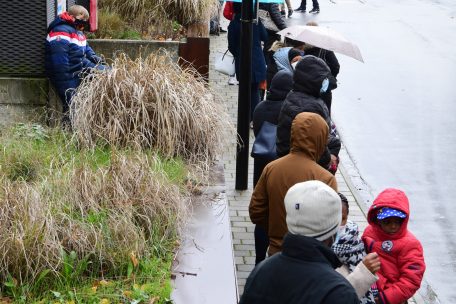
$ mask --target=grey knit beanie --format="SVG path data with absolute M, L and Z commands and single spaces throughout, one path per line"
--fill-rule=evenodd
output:
M 284 199 L 286 212 L 286 220 L 289 232 L 294 234 L 312 237 L 320 241 L 324 241 L 335 234 L 341 222 L 341 200 L 338 194 L 332 188 L 320 181 L 313 180 L 296 184 L 289 189 Z

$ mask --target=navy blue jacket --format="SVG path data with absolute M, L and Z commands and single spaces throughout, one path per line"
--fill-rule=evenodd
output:
M 101 60 L 90 47 L 87 43 L 85 35 L 76 29 L 71 16 L 65 11 L 50 24 L 47 31 L 45 65 L 47 75 L 55 88 L 64 105 L 69 104 L 72 93 L 66 90 L 77 88 L 81 81 L 81 74 L 85 69 L 94 68 Z
M 342 264 L 331 249 L 318 240 L 308 237 L 287 233 L 284 238 L 283 251 L 272 256 L 257 265 L 247 279 L 244 291 L 239 304 L 337 304 L 359 304 L 359 300 L 353 288 L 345 278 L 334 270 Z
M 267 32 L 263 24 L 259 20 L 258 24 L 253 24 L 253 35 L 252 58 L 252 83 L 259 83 L 266 79 L 266 64 L 261 45 L 261 41 L 266 42 L 268 38 Z M 228 48 L 235 58 L 235 64 L 236 76 L 239 81 L 240 65 L 240 58 L 241 42 L 240 40 L 241 24 L 240 20 L 241 14 L 235 14 L 234 19 L 230 23 L 228 27 Z

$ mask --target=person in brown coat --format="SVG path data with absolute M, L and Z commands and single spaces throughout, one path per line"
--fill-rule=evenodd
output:
M 312 180 L 318 180 L 326 184 L 337 191 L 337 184 L 335 176 L 316 163 L 325 149 L 328 136 L 328 126 L 324 119 L 318 114 L 306 112 L 302 112 L 296 116 L 292 123 L 291 132 L 291 148 L 289 154 L 268 164 L 264 169 L 260 178 L 253 192 L 249 207 L 249 212 L 250 218 L 253 223 L 262 227 L 268 232 L 269 240 L 269 248 L 268 252 L 270 256 L 281 251 L 282 239 L 287 232 L 286 215 L 284 204 L 284 198 L 289 188 L 297 183 Z

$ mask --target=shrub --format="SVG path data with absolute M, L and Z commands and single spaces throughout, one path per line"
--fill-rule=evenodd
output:
M 225 142 L 234 137 L 234 129 L 223 105 L 220 101 L 194 69 L 190 67 L 183 69 L 164 52 L 158 52 L 144 59 L 131 60 L 123 55 L 114 60 L 112 67 L 108 70 L 100 72 L 83 81 L 72 101 L 71 115 L 76 136 L 83 146 L 92 147 L 102 143 L 115 147 L 134 147 L 138 149 L 150 149 L 158 151 L 167 158 L 178 157 L 189 163 L 202 165 L 208 168 L 221 153 Z

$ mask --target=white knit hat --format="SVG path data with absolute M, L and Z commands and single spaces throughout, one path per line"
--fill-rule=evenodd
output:
M 342 206 L 340 197 L 332 188 L 320 181 L 313 180 L 296 184 L 289 189 L 284 199 L 286 212 L 286 220 L 289 232 L 293 234 L 301 235 L 315 238 L 320 241 L 326 240 L 335 234 L 341 222 L 341 212 Z

